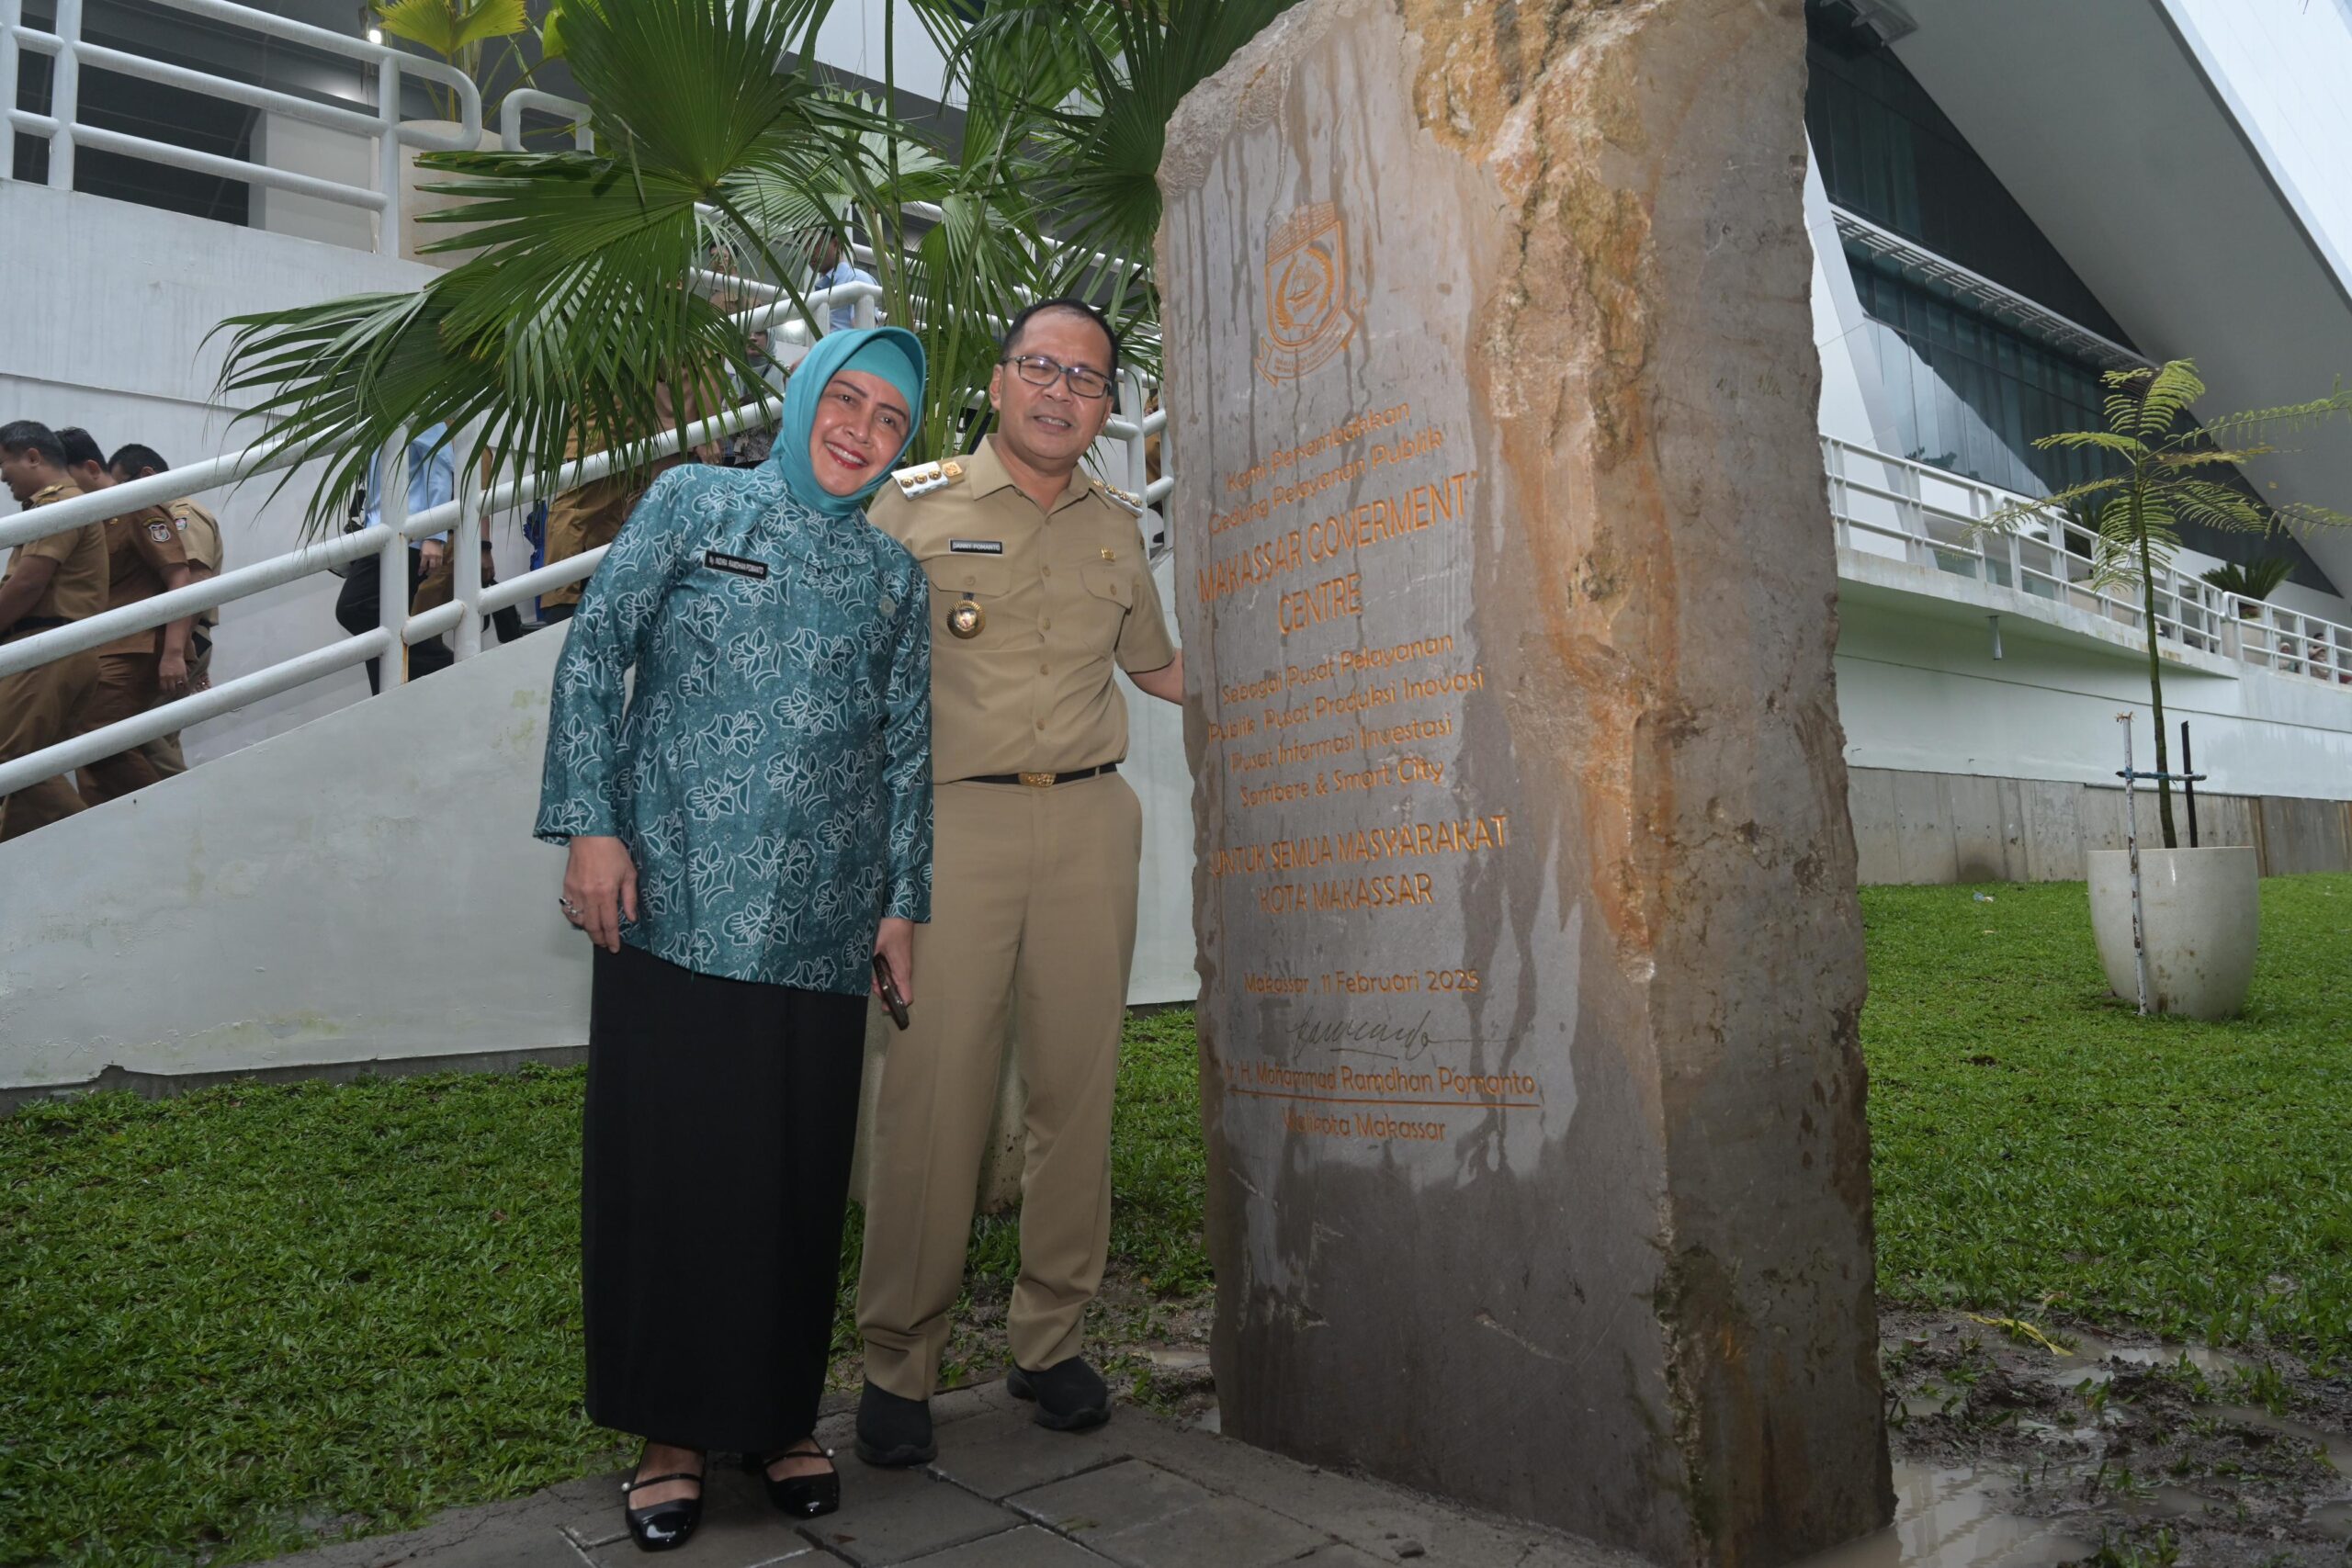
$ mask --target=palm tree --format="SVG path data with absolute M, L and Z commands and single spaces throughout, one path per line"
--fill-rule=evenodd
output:
M 2273 508 L 2227 480 L 2229 471 L 2278 450 L 2268 437 L 2352 412 L 2352 390 L 2341 387 L 2325 398 L 2292 405 L 2247 411 L 2198 423 L 2190 410 L 2206 389 L 2190 360 L 2105 372 L 2104 430 L 2062 432 L 2036 440 L 2042 449 L 2086 449 L 2108 455 L 2112 471 L 2041 497 L 2005 505 L 1976 525 L 1974 532 L 2009 533 L 2022 526 L 2073 520 L 2087 524 L 2096 533 L 2090 587 L 2137 586 L 2141 593 L 2158 775 L 2169 773 L 2158 639 L 2157 582 L 2180 545 L 2177 528 L 2183 521 L 2262 536 L 2279 526 L 2352 525 L 2352 515 L 2301 502 Z M 2177 848 L 2169 778 L 2159 776 L 2159 807 L 2165 847 Z
M 2245 614 L 2245 604 L 2260 603 L 2286 581 L 2293 570 L 2293 563 L 2284 557 L 2264 557 L 2249 564 L 2227 563 L 2200 573 L 2203 581 L 2242 601 L 2240 614 Z
M 467 226 L 433 248 L 469 256 L 414 294 L 363 296 L 232 319 L 220 387 L 281 435 L 330 460 L 308 510 L 311 531 L 330 530 L 377 449 L 401 431 L 447 421 L 516 475 L 556 468 L 575 426 L 626 446 L 639 467 L 657 422 L 653 386 L 729 387 L 757 378 L 741 330 L 688 280 L 714 253 L 777 285 L 808 320 L 797 279 L 808 234 L 868 237 L 888 315 L 923 337 L 933 374 L 922 457 L 953 448 L 960 414 L 985 386 L 1001 324 L 1029 297 L 1080 289 L 1105 302 L 1149 358 L 1158 302 L 1146 256 L 1159 211 L 1155 173 L 1168 111 L 1291 0 L 1002 0 L 976 21 L 970 0 L 910 0 L 950 61 L 950 93 L 967 104 L 957 149 L 898 116 L 894 35 L 879 104 L 836 89 L 813 63 L 815 37 L 832 0 L 564 0 L 560 46 L 593 117 L 595 152 L 433 153 L 419 161 L 461 205 L 427 220 Z

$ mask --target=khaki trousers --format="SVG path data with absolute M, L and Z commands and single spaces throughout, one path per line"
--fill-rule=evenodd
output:
M 158 702 L 157 653 L 113 653 L 101 651 L 97 683 L 74 721 L 73 734 L 82 736 L 146 711 Z M 154 783 L 164 776 L 140 748 L 132 748 L 83 766 L 78 774 L 81 797 L 92 807 L 128 795 Z
M 172 777 L 187 772 L 187 767 L 179 732 L 175 731 L 142 745 L 140 750 L 160 777 Z M 208 684 L 212 645 L 207 631 L 198 628 L 192 636 L 187 661 L 191 692 L 204 690 Z
M 90 650 L 0 679 L 0 762 L 23 757 L 66 739 L 76 711 L 85 705 L 98 680 L 99 655 Z M 82 810 L 85 804 L 69 777 L 61 776 L 25 787 L 0 800 L 0 840 L 17 837 Z
M 858 1314 L 867 1380 L 899 1397 L 927 1399 L 934 1388 L 962 1277 L 978 1176 L 1009 1032 L 1027 1098 L 1020 1235 L 1021 1269 L 1009 1310 L 1010 1348 L 1018 1365 L 1040 1371 L 1080 1352 L 1083 1313 L 1101 1284 L 1109 1238 L 1111 1124 L 1120 1036 L 1136 934 L 1141 814 L 1135 792 L 1115 774 L 1044 788 L 956 783 L 936 789 L 933 920 L 914 928 L 912 1027 L 891 1034 L 883 1062 L 868 1183 Z

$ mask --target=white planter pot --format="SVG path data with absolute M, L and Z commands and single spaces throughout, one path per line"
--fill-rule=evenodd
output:
M 420 149 L 403 144 L 400 152 L 401 213 L 401 255 L 407 259 L 443 268 L 452 268 L 480 253 L 472 250 L 428 255 L 421 254 L 423 246 L 454 238 L 465 231 L 461 227 L 418 221 L 421 215 L 459 206 L 463 198 L 424 192 L 418 186 L 447 180 L 453 176 L 419 168 Z M 462 130 L 458 122 L 448 120 L 417 120 L 406 122 L 411 128 L 455 135 Z M 479 146 L 481 151 L 497 151 L 502 144 L 497 132 L 485 129 L 481 133 Z
M 2232 1017 L 2242 1007 L 2253 976 L 2258 933 L 2258 883 L 2255 851 L 2247 846 L 2186 850 L 2142 849 L 2141 857 L 2143 905 L 2151 1010 L 2210 1021 Z M 2095 936 L 2107 979 L 2115 995 L 2136 1003 L 2138 996 L 2132 935 L 2129 854 L 2123 851 L 2095 851 L 2087 854 L 2089 896 Z

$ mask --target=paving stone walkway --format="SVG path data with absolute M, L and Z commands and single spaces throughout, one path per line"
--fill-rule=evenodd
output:
M 1638 1568 L 1637 1561 L 1562 1535 L 1466 1514 L 1409 1493 L 1301 1465 L 1218 1436 L 1123 1407 L 1107 1427 L 1079 1436 L 1046 1432 L 997 1385 L 944 1394 L 933 1403 L 941 1455 L 922 1471 L 879 1472 L 854 1459 L 848 1414 L 820 1422 L 819 1438 L 840 1451 L 844 1499 L 840 1512 L 799 1527 L 773 1511 L 753 1479 L 728 1467 L 716 1476 L 703 1526 L 685 1549 L 655 1556 L 638 1551 L 621 1524 L 617 1472 L 582 1479 L 509 1503 L 456 1511 L 414 1532 L 341 1543 L 278 1561 L 274 1568 L 584 1568 L 662 1562 L 673 1568 L 829 1568 L 842 1562 L 865 1568 L 1097 1568 L 1108 1562 L 1129 1568 L 1360 1568 L 1399 1563 L 1426 1568 Z

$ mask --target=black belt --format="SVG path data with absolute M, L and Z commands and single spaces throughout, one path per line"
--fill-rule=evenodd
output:
M 1118 766 L 1116 761 L 1088 768 L 1062 773 L 1040 772 L 974 776 L 958 782 L 1042 787 L 1085 780 L 1102 774 L 1115 773 Z
M 0 634 L 0 641 L 12 641 L 24 635 L 73 625 L 71 618 L 53 616 L 19 616 L 4 634 Z

